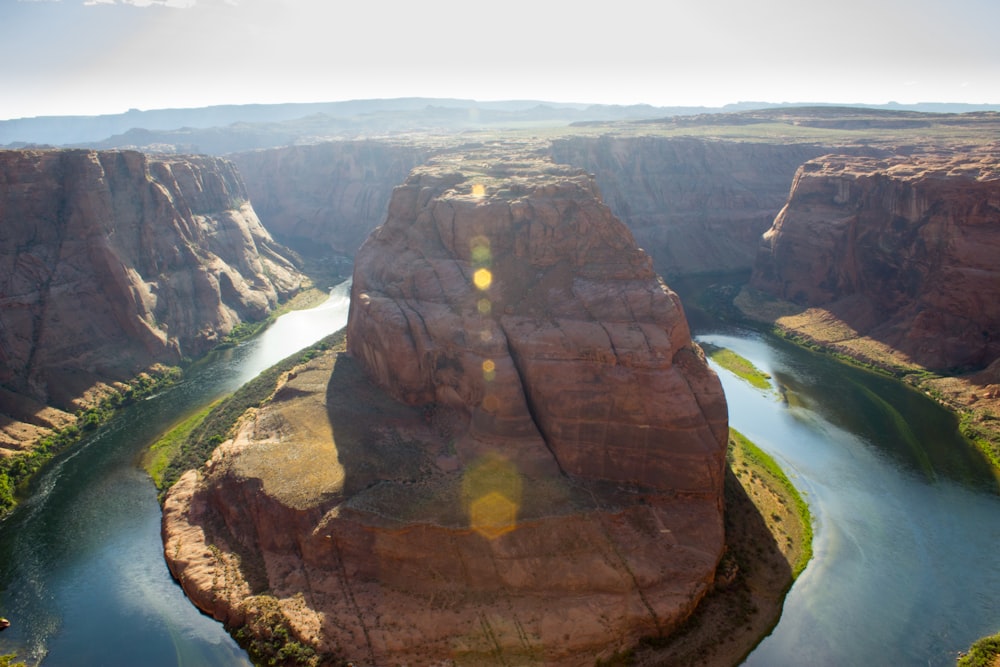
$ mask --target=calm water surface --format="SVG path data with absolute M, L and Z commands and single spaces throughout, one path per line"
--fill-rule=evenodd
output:
M 815 558 L 790 592 L 779 626 L 749 657 L 747 665 L 953 665 L 956 654 L 978 637 L 1000 630 L 1000 499 L 997 481 L 982 458 L 958 439 L 953 419 L 925 398 L 898 385 L 749 332 L 691 320 L 701 340 L 731 348 L 774 376 L 774 390 L 765 393 L 720 370 L 729 401 L 732 424 L 777 458 L 804 493 L 816 518 Z M 199 364 L 181 385 L 130 409 L 93 440 L 59 460 L 40 480 L 38 492 L 0 527 L 0 609 L 15 625 L 0 636 L 0 653 L 12 651 L 42 665 L 248 666 L 247 658 L 216 622 L 198 613 L 172 581 L 163 562 L 159 531 L 160 514 L 152 484 L 136 463 L 151 439 L 204 402 L 234 389 L 268 366 L 344 325 L 347 313 L 347 287 L 343 285 L 322 308 L 283 316 L 262 338 Z
M 778 627 L 748 658 L 746 665 L 954 665 L 958 653 L 979 637 L 1000 631 L 1000 499 L 997 479 L 983 457 L 959 438 L 953 418 L 919 393 L 871 373 L 845 367 L 829 359 L 747 331 L 703 332 L 698 339 L 734 350 L 773 376 L 773 391 L 763 392 L 718 367 L 729 402 L 731 424 L 775 457 L 804 494 L 816 520 L 815 557 L 790 592 Z
M 137 465 L 144 450 L 165 429 L 201 405 L 235 389 L 274 363 L 346 325 L 350 283 L 345 283 L 332 290 L 330 299 L 316 309 L 287 313 L 255 341 L 213 355 L 187 372 L 183 382 L 122 412 L 95 438 L 57 460 L 38 481 L 38 490 L 0 526 L 0 611 L 14 623 L 0 635 L 0 654 L 14 652 L 30 664 L 65 666 L 147 667 L 248 666 L 251 662 L 217 622 L 195 610 L 172 579 L 163 560 L 159 529 L 160 511 L 152 481 Z

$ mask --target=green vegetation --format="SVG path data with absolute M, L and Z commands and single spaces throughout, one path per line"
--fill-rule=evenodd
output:
M 792 568 L 792 579 L 797 578 L 811 559 L 813 554 L 812 549 L 813 534 L 811 513 L 807 504 L 785 473 L 773 458 L 736 430 L 730 428 L 730 448 L 727 454 L 731 465 L 736 458 L 741 457 L 744 461 L 757 470 L 757 474 L 767 475 L 767 484 L 780 490 L 781 494 L 791 500 L 802 527 L 802 551 Z
M 26 667 L 26 663 L 20 661 L 16 662 L 13 662 L 16 657 L 16 654 L 7 654 L 3 655 L 0 655 L 0 667 Z
M 957 667 L 995 667 L 1000 664 L 1000 632 L 998 634 L 981 638 L 972 645 L 968 653 L 961 656 L 957 662 Z
M 709 357 L 723 368 L 731 372 L 759 389 L 767 390 L 771 389 L 771 376 L 757 368 L 748 360 L 731 350 L 703 342 L 701 346 Z
M 343 344 L 345 337 L 341 330 L 272 366 L 229 396 L 189 417 L 161 437 L 151 448 L 154 453 L 146 460 L 146 469 L 154 479 L 161 492 L 173 485 L 185 470 L 200 467 L 218 445 L 226 440 L 237 421 L 248 409 L 259 407 L 267 402 L 273 393 L 280 376 L 294 367 L 311 359 L 321 352 Z
M 143 468 L 148 472 L 157 488 L 161 488 L 164 473 L 170 461 L 178 455 L 182 446 L 187 440 L 196 427 L 201 424 L 213 408 L 219 404 L 221 399 L 197 412 L 188 416 L 174 426 L 151 446 L 144 457 Z
M 986 455 L 996 469 L 1000 471 L 1000 422 L 991 419 L 991 423 L 978 417 L 970 411 L 965 411 L 960 414 L 959 425 L 960 433 Z
M 812 555 L 812 519 L 807 505 L 776 462 L 741 434 L 731 428 L 727 456 L 729 467 L 725 479 L 726 527 L 726 551 L 717 567 L 715 588 L 704 597 L 689 618 L 669 635 L 642 638 L 635 646 L 595 662 L 595 667 L 620 667 L 657 664 L 682 665 L 739 664 L 760 640 L 770 632 L 780 617 L 783 599 L 794 580 L 804 569 Z
M 236 640 L 247 652 L 255 665 L 265 665 L 269 667 L 290 667 L 294 666 L 315 667 L 321 664 L 339 667 L 346 664 L 341 661 L 337 661 L 331 656 L 320 656 L 311 648 L 296 640 L 290 631 L 277 599 L 268 595 L 260 595 L 253 598 L 254 614 L 247 624 L 237 629 L 233 635 Z
M 38 440 L 32 450 L 0 460 L 0 517 L 10 511 L 25 492 L 30 481 L 41 468 L 55 456 L 89 435 L 113 416 L 117 410 L 144 398 L 177 381 L 180 376 L 180 369 L 160 366 L 138 376 L 120 389 L 112 389 L 102 397 L 98 403 L 77 413 L 75 423 L 54 431 Z

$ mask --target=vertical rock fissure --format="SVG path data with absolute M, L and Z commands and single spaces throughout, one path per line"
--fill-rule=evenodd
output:
M 539 418 L 539 414 L 530 390 L 523 366 L 515 347 L 511 342 L 511 337 L 502 320 L 498 322 L 504 334 L 504 340 L 515 372 L 517 376 L 529 415 L 546 448 L 550 453 L 561 475 L 568 476 L 562 465 Z
M 347 573 L 343 558 L 342 551 L 338 540 L 334 537 L 333 542 L 333 547 L 336 557 L 335 561 L 342 584 L 342 588 L 348 601 L 356 616 L 364 637 L 369 659 L 372 664 L 376 664 L 376 660 L 374 650 L 368 629 L 365 621 L 363 612 L 354 595 L 351 586 L 351 580 Z

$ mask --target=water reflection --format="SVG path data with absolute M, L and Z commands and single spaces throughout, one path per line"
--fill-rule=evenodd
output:
M 215 354 L 186 371 L 183 383 L 130 407 L 101 430 L 98 436 L 57 459 L 38 479 L 34 493 L 0 527 L 0 612 L 14 622 L 0 637 L 0 653 L 16 652 L 21 660 L 50 667 L 87 665 L 164 667 L 185 666 L 250 666 L 247 657 L 217 622 L 202 614 L 191 604 L 171 578 L 163 560 L 160 536 L 160 511 L 154 486 L 136 464 L 147 444 L 179 418 L 220 395 L 231 392 L 272 364 L 344 326 L 348 312 L 349 284 L 343 284 L 319 308 L 284 315 L 260 337 L 244 345 Z
M 807 498 L 816 521 L 815 557 L 790 592 L 778 627 L 747 659 L 747 665 L 953 665 L 958 651 L 1000 627 L 1000 562 L 994 554 L 1000 539 L 1000 503 L 996 480 L 984 457 L 959 437 L 953 417 L 925 397 L 886 378 L 838 364 L 829 359 L 750 332 L 729 329 L 700 335 L 699 339 L 730 348 L 773 376 L 786 401 L 756 389 L 717 366 L 729 401 L 731 424 L 775 457 Z

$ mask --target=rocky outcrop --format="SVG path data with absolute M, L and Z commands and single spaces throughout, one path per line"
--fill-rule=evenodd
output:
M 627 230 L 600 201 L 592 177 L 535 158 L 479 152 L 419 168 L 394 192 L 386 219 L 357 254 L 346 353 L 322 355 L 293 371 L 265 407 L 245 416 L 234 437 L 217 449 L 206 469 L 188 472 L 167 496 L 164 512 L 165 553 L 172 571 L 196 604 L 231 626 L 254 625 L 267 599 L 278 605 L 293 636 L 333 660 L 336 655 L 360 664 L 581 664 L 632 646 L 641 636 L 667 634 L 691 613 L 710 586 L 723 549 L 722 498 L 727 412 L 720 384 L 690 336 L 678 298 L 661 282 Z
M 995 151 L 941 152 L 886 159 L 864 159 L 831 155 L 808 162 L 797 172 L 788 201 L 762 240 L 751 283 L 753 287 L 805 307 L 818 307 L 847 326 L 848 335 L 873 340 L 904 356 L 903 361 L 933 369 L 982 368 L 1000 356 L 1000 228 L 1000 172 Z
M 79 407 L 78 399 L 96 383 L 127 379 L 156 362 L 174 363 L 205 352 L 241 321 L 262 319 L 279 301 L 299 288 L 301 278 L 257 219 L 235 168 L 225 160 L 203 157 L 150 157 L 133 151 L 0 151 L 0 222 L 0 383 L 4 392 L 4 430 L 13 442 L 25 436 L 16 424 L 36 421 L 46 405 L 71 412 Z M 55 416 L 40 426 L 61 424 Z
M 432 151 L 430 145 L 417 146 L 386 140 L 338 141 L 232 154 L 231 158 L 240 170 L 257 213 L 269 231 L 284 243 L 305 254 L 337 254 L 351 257 L 372 230 L 384 220 L 392 189 L 404 180 L 412 168 L 424 162 Z
M 653 257 L 658 272 L 667 276 L 752 269 L 759 237 L 766 231 L 787 198 L 789 186 L 798 166 L 831 150 L 812 144 L 759 143 L 645 136 L 633 137 L 609 134 L 601 137 L 576 137 L 554 140 L 550 151 L 556 161 L 581 167 L 594 173 L 605 201 L 617 217 L 628 225 L 640 246 Z

